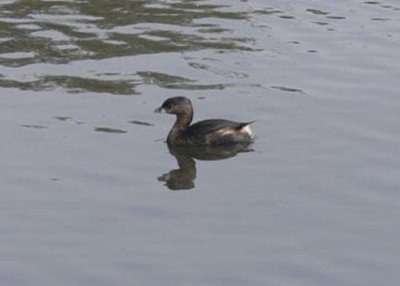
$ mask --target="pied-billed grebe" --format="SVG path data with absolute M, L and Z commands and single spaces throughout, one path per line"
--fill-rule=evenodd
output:
M 221 145 L 244 144 L 250 144 L 254 140 L 250 127 L 251 122 L 242 123 L 221 119 L 211 119 L 197 122 L 197 123 L 190 125 L 193 118 L 193 108 L 190 100 L 185 97 L 174 97 L 166 99 L 161 107 L 157 108 L 155 112 L 164 112 L 176 115 L 176 120 L 167 138 L 167 143 L 171 145 Z

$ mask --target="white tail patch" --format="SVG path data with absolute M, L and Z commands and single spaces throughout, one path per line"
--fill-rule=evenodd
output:
M 253 138 L 253 133 L 250 127 L 250 125 L 248 125 L 244 126 L 242 129 L 241 127 L 241 132 L 245 133 L 252 138 Z

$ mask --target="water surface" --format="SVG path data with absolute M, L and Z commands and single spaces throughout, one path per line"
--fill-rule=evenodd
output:
M 0 190 L 2 198 L 0 212 L 0 281 L 5 285 L 205 285 L 392 285 L 399 281 L 399 269 L 400 178 L 400 115 L 399 84 L 400 4 L 393 0 L 375 1 L 222 1 L 10 1 L 0 1 L 0 126 L 2 133 L 0 144 Z M 164 140 L 174 118 L 152 113 L 168 96 L 189 96 L 195 106 L 195 119 L 224 118 L 241 121 L 256 120 L 253 126 L 258 138 L 250 150 L 169 150 Z

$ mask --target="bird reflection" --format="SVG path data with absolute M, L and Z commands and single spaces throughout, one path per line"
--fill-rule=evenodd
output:
M 162 175 L 157 179 L 165 184 L 170 190 L 187 190 L 195 188 L 196 170 L 196 163 L 194 159 L 201 160 L 221 160 L 230 158 L 235 156 L 241 152 L 251 152 L 252 150 L 250 144 L 236 144 L 238 145 L 226 146 L 220 146 L 216 147 L 212 146 L 177 146 L 167 145 L 170 153 L 172 155 L 176 158 L 178 165 L 178 169 L 174 169 L 165 174 Z

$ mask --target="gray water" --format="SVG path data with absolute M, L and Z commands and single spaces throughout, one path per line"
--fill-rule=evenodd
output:
M 396 285 L 400 279 L 400 111 L 400 2 L 393 0 L 371 1 L 304 1 L 273 0 L 155 1 L 25 1 L 1 0 L 0 5 L 0 196 L 0 284 L 9 286 L 78 285 L 286 285 Z M 168 150 L 164 140 L 174 118 L 152 113 L 166 98 L 177 95 L 190 97 L 195 107 L 195 119 L 224 118 L 241 121 L 256 120 L 252 127 L 258 138 L 249 151 L 226 150 L 215 155 Z

